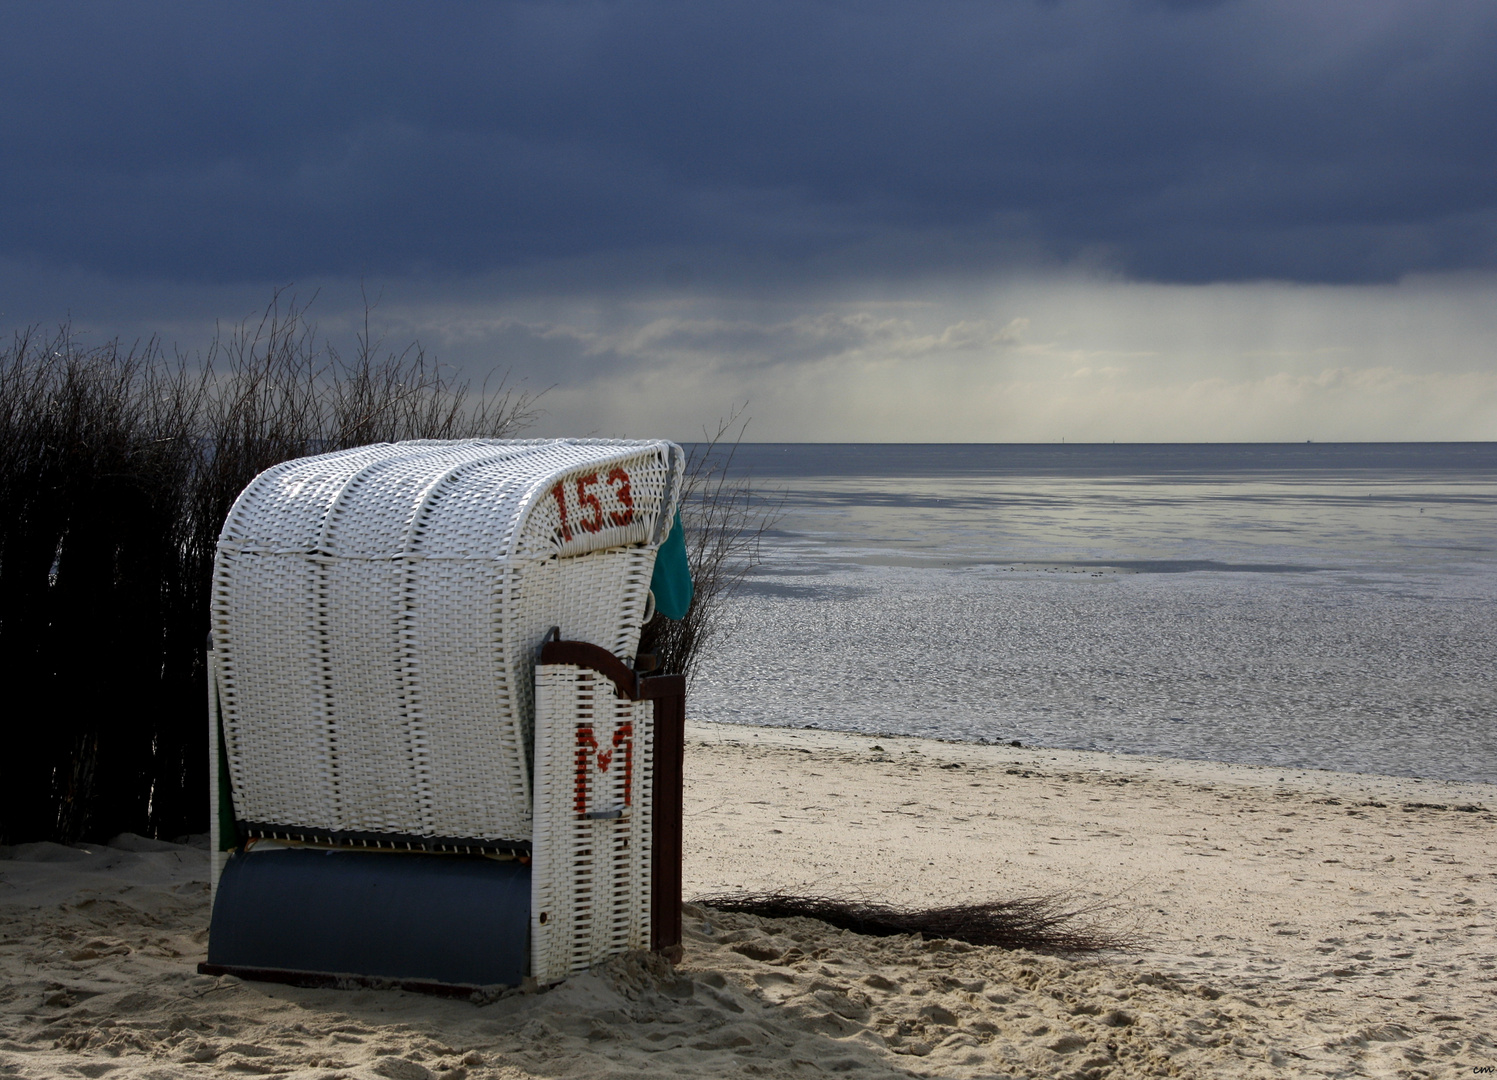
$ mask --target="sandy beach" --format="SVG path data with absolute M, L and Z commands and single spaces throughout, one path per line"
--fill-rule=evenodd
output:
M 206 850 L 127 837 L 71 849 L 45 843 L 0 850 L 0 1076 L 158 1078 L 243 1073 L 325 1078 L 736 1076 L 1130 1077 L 1135 1076 L 1464 1076 L 1497 1063 L 1497 940 L 1492 913 L 1497 896 L 1497 793 L 1484 785 L 789 730 L 693 724 L 688 731 L 686 893 L 781 889 L 925 904 L 1063 892 L 1136 942 L 1132 949 L 1070 958 L 907 938 L 868 939 L 805 920 L 768 921 L 687 907 L 686 959 L 674 970 L 654 956 L 627 956 L 552 990 L 473 1003 L 376 990 L 308 990 L 197 975 L 208 920 Z

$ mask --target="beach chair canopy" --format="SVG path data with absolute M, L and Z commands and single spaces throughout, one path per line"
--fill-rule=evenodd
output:
M 635 656 L 655 555 L 675 515 L 683 464 L 682 450 L 667 441 L 567 440 L 382 443 L 288 462 L 257 476 L 236 501 L 220 536 L 215 567 L 213 625 L 222 735 L 236 819 L 252 828 L 313 834 L 339 840 L 410 838 L 459 844 L 531 841 L 535 651 L 553 626 L 564 639 L 592 643 L 629 662 Z

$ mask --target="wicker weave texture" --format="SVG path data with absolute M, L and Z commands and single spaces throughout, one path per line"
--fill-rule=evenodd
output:
M 547 664 L 536 668 L 536 813 L 532 868 L 531 974 L 542 984 L 554 983 L 623 951 L 649 948 L 651 797 L 653 766 L 653 703 L 621 699 L 607 676 L 573 665 Z
M 478 440 L 382 444 L 287 462 L 258 476 L 239 497 L 221 533 L 215 569 L 213 617 L 226 747 L 238 819 L 323 831 L 530 841 L 534 650 L 550 627 L 628 659 L 635 652 L 656 550 L 674 513 L 680 483 L 682 451 L 668 442 Z

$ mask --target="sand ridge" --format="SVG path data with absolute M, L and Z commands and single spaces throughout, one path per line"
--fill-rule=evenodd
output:
M 196 975 L 207 933 L 206 852 L 124 836 L 105 846 L 26 845 L 0 852 L 0 1076 L 153 1078 L 247 1074 L 361 1078 L 760 1076 L 1144 1077 L 1149 1076 L 1464 1076 L 1497 1060 L 1492 1040 L 1497 943 L 1492 933 L 1494 816 L 1489 788 L 1387 778 L 694 724 L 687 758 L 687 891 L 787 887 L 922 903 L 1067 890 L 1112 906 L 1100 916 L 1141 933 L 1140 949 L 1071 959 L 902 937 L 872 940 L 806 920 L 769 921 L 687 907 L 685 960 L 676 970 L 648 955 L 625 956 L 553 990 L 477 1003 L 374 990 L 308 990 Z

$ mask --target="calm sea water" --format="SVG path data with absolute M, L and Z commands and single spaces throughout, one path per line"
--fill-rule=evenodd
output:
M 1032 745 L 1497 782 L 1497 444 L 1117 445 L 744 445 L 734 465 L 783 501 L 782 517 L 766 542 L 766 559 L 731 605 L 730 625 L 694 687 L 691 713 L 701 719 Z

